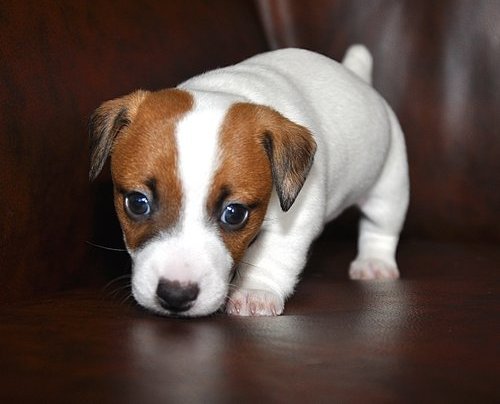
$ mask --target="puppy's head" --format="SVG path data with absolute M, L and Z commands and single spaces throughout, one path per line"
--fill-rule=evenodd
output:
M 313 160 L 316 145 L 310 132 L 304 127 L 294 123 L 269 107 L 218 99 L 212 96 L 196 96 L 177 88 L 155 92 L 138 91 L 127 96 L 106 102 L 97 109 L 90 120 L 91 152 L 90 178 L 94 179 L 100 172 L 107 158 L 111 155 L 111 169 L 114 186 L 115 205 L 127 248 L 133 260 L 132 291 L 139 304 L 158 313 L 194 316 L 210 314 L 224 305 L 233 271 L 248 247 L 258 234 L 264 219 L 274 184 L 282 208 L 285 212 L 291 207 L 305 180 Z

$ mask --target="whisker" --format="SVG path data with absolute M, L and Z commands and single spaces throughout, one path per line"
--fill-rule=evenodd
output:
M 85 243 L 93 247 L 99 248 L 104 250 L 116 252 L 127 252 L 127 250 L 126 249 L 118 248 L 114 248 L 101 245 L 97 244 L 94 243 L 89 241 L 85 241 Z
M 127 283 L 117 287 L 112 291 L 109 293 L 114 296 L 115 296 L 119 294 L 119 293 L 123 291 L 131 288 L 131 284 L 132 283 L 128 282 Z
M 112 280 L 104 287 L 103 292 L 106 295 L 114 299 L 120 299 L 120 304 L 122 304 L 126 301 L 132 296 L 131 291 L 131 274 L 126 274 L 116 278 Z M 123 297 L 121 296 L 126 295 Z
M 112 290 L 107 293 L 108 296 L 114 299 L 119 299 L 119 304 L 122 305 L 127 301 L 131 299 L 133 296 L 131 292 L 131 282 L 127 282 L 122 285 L 119 286 Z
M 117 289 L 112 292 L 111 292 L 107 295 L 112 298 L 120 298 L 125 292 L 125 295 L 129 295 L 130 294 L 129 289 L 130 291 L 130 287 L 128 284 L 127 286 Z
M 132 299 L 133 297 L 132 293 L 128 293 L 120 302 L 120 305 L 126 304 L 124 303 Z
M 255 268 L 261 268 L 257 265 L 253 264 L 249 262 L 243 261 L 242 262 L 241 260 L 240 265 L 242 264 Z
M 238 287 L 238 285 L 233 283 L 229 283 L 228 286 L 228 293 L 230 293 L 230 292 Z
M 103 289 L 105 291 L 113 285 L 121 281 L 128 280 L 126 279 L 130 280 L 131 276 L 130 274 L 124 274 L 113 279 L 107 283 Z M 126 282 L 129 284 L 130 284 L 130 282 Z
M 228 295 L 226 298 L 226 305 L 229 301 L 231 303 L 235 303 L 234 302 L 231 297 L 231 296 Z

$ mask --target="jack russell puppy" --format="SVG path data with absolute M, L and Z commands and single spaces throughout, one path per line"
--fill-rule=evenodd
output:
M 352 279 L 394 279 L 399 277 L 395 253 L 409 198 L 408 168 L 403 134 L 395 114 L 384 100 L 371 86 L 372 57 L 363 45 L 354 45 L 347 52 L 341 64 L 319 54 L 299 49 L 283 49 L 258 55 L 236 65 L 211 71 L 186 81 L 175 88 L 152 92 L 140 90 L 102 104 L 90 119 L 91 151 L 90 179 L 95 179 L 110 155 L 115 206 L 132 262 L 132 293 L 139 304 L 159 314 L 196 317 L 210 314 L 222 308 L 232 315 L 278 315 L 283 312 L 285 299 L 292 294 L 312 243 L 326 224 L 349 206 L 357 205 L 362 212 L 357 257 L 351 264 L 349 274 Z

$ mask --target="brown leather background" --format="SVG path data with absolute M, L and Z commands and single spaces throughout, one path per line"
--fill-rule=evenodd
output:
M 500 235 L 500 1 L 492 0 L 82 0 L 0 0 L 0 354 L 0 403 L 55 402 L 71 403 L 180 402 L 460 402 L 499 403 L 498 368 Z M 127 277 L 109 280 L 128 271 L 127 253 L 107 251 L 87 245 L 87 241 L 120 248 L 122 238 L 114 216 L 109 178 L 105 172 L 93 185 L 88 184 L 87 121 L 92 111 L 104 100 L 130 92 L 137 87 L 152 89 L 170 86 L 201 71 L 230 63 L 276 46 L 302 46 L 339 58 L 353 41 L 366 43 L 375 57 L 375 85 L 394 107 L 406 131 L 412 183 L 412 200 L 404 239 L 397 256 L 403 278 L 394 282 L 355 282 L 348 280 L 347 268 L 356 251 L 352 236 L 356 226 L 351 215 L 333 225 L 315 245 L 295 295 L 287 302 L 285 315 L 278 317 L 236 318 L 220 314 L 200 319 L 162 318 L 140 309 L 132 300 Z
M 87 121 L 93 110 L 103 101 L 128 93 L 137 88 L 156 89 L 171 86 L 193 75 L 218 66 L 233 63 L 267 49 L 254 4 L 250 1 L 104 1 L 30 1 L 1 1 L 0 9 L 0 184 L 2 208 L 0 212 L 0 267 L 2 283 L 1 301 L 17 299 L 87 281 L 99 272 L 94 259 L 89 267 L 87 257 L 110 257 L 85 244 L 89 241 L 119 248 L 121 236 L 114 217 L 109 180 L 105 173 L 92 187 L 88 181 Z M 126 254 L 111 254 L 111 260 L 120 255 L 125 266 Z
M 374 55 L 374 85 L 386 98 L 397 113 L 406 134 L 412 185 L 410 209 L 405 233 L 410 236 L 446 240 L 500 241 L 500 2 L 492 0 L 393 1 L 385 0 L 316 0 L 311 2 L 288 0 L 261 0 L 257 3 L 262 14 L 270 44 L 274 47 L 298 46 L 313 49 L 340 59 L 349 45 L 358 42 L 366 44 Z
M 87 245 L 87 241 L 119 248 L 121 236 L 114 217 L 109 179 L 105 173 L 90 187 L 87 178 L 87 118 L 102 101 L 140 88 L 155 89 L 174 85 L 198 72 L 235 62 L 266 49 L 287 46 L 302 46 L 339 58 L 353 41 L 367 44 L 375 58 L 374 84 L 393 106 L 406 132 L 411 173 L 412 195 L 405 236 L 413 238 L 500 242 L 500 73 L 500 2 L 483 0 L 417 1 L 360 0 L 270 1 L 231 0 L 193 1 L 44 1 L 28 2 L 9 0 L 0 3 L 0 187 L 2 206 L 0 210 L 0 272 L 3 288 L 0 301 L 12 300 L 85 283 L 112 269 L 127 267 L 127 254 L 103 252 Z

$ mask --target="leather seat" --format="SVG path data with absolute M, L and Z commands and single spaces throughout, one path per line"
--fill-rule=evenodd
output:
M 449 2 L 365 0 L 319 0 L 303 2 L 289 0 L 133 1 L 58 2 L 47 0 L 31 3 L 7 0 L 0 5 L 0 179 L 3 207 L 0 211 L 0 271 L 2 283 L 0 298 L 0 402 L 232 402 L 236 400 L 286 402 L 498 401 L 498 339 L 499 335 L 500 201 L 500 118 L 500 3 L 486 0 Z M 105 172 L 94 184 L 88 184 L 87 119 L 100 102 L 140 88 L 155 89 L 171 86 L 195 74 L 275 47 L 296 46 L 313 49 L 340 60 L 347 46 L 358 41 L 367 45 L 374 57 L 374 85 L 395 109 L 406 135 L 411 177 L 411 204 L 398 255 L 402 278 L 393 282 L 354 282 L 347 279 L 348 262 L 354 257 L 357 213 L 352 210 L 330 226 L 312 248 L 311 257 L 295 295 L 289 301 L 283 316 L 275 318 L 234 318 L 219 314 L 207 318 L 186 320 L 157 317 L 138 308 L 129 296 L 129 262 L 113 210 L 110 177 Z M 119 249 L 111 252 L 95 245 Z

